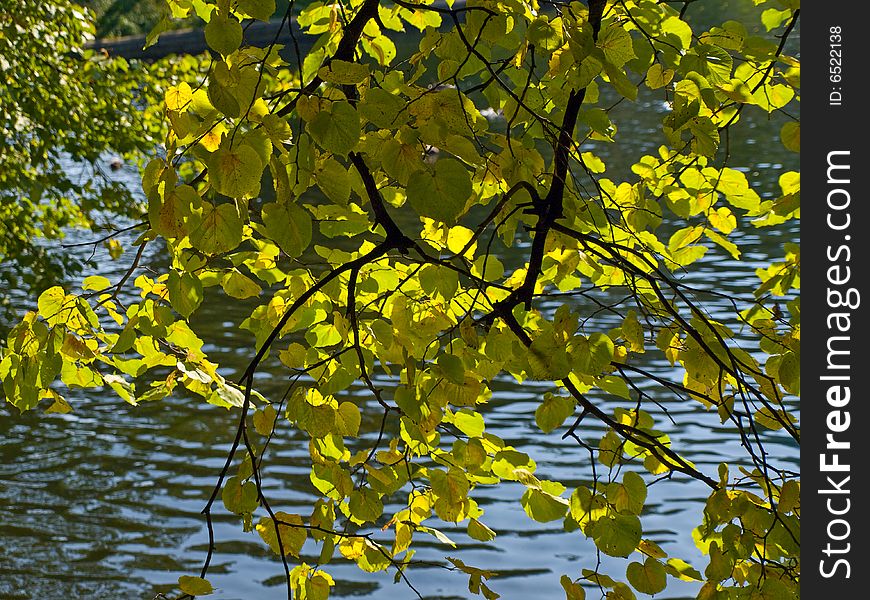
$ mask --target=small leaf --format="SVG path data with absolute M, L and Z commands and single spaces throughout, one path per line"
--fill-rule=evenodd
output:
M 635 515 L 617 515 L 602 517 L 592 525 L 591 533 L 596 545 L 601 551 L 610 556 L 627 557 L 634 551 L 641 540 L 642 529 L 640 521 Z
M 677 578 L 684 581 L 702 581 L 703 577 L 699 571 L 698 571 L 689 564 L 681 559 L 677 558 L 671 558 L 666 563 L 665 568 L 668 573 Z
M 483 523 L 473 518 L 469 520 L 467 528 L 468 535 L 472 538 L 481 541 L 490 541 L 496 537 L 496 532 L 491 529 Z
M 290 514 L 280 511 L 275 513 L 275 520 L 268 516 L 261 517 L 256 527 L 258 533 L 275 554 L 280 554 L 281 549 L 285 555 L 290 554 L 297 558 L 307 536 L 307 530 L 302 527 L 294 527 L 304 524 L 299 514 Z M 276 531 L 275 521 L 278 521 L 278 527 Z
M 360 136 L 360 122 L 358 113 L 347 101 L 335 102 L 329 110 L 320 110 L 308 124 L 307 130 L 318 145 L 327 150 L 345 157 L 358 143 Z
M 637 591 L 653 595 L 665 590 L 667 575 L 664 567 L 659 561 L 652 558 L 647 558 L 644 563 L 634 562 L 630 563 L 627 568 L 626 575 L 629 582 Z
M 240 299 L 244 299 L 257 296 L 261 293 L 262 289 L 257 283 L 236 269 L 231 269 L 221 280 L 221 286 L 228 295 L 234 298 Z
M 647 488 L 643 478 L 636 473 L 628 470 L 623 477 L 623 483 L 618 483 L 614 482 L 609 484 L 606 491 L 608 500 L 616 509 L 620 513 L 626 514 L 639 515 L 643 509 L 647 494 Z
M 638 545 L 638 550 L 650 557 L 658 559 L 667 557 L 667 554 L 659 545 L 652 541 L 644 538 Z
M 314 174 L 317 185 L 331 201 L 342 206 L 347 206 L 351 193 L 351 182 L 347 170 L 337 161 L 333 158 L 329 157 L 321 164 Z
M 262 217 L 266 230 L 267 235 L 287 254 L 291 257 L 299 257 L 310 243 L 312 238 L 312 221 L 308 213 L 301 207 L 288 201 L 265 204 L 262 209 Z
M 602 49 L 606 60 L 615 67 L 619 68 L 631 59 L 636 58 L 631 37 L 629 33 L 621 26 L 617 24 L 611 24 L 601 31 L 598 38 L 597 46 Z
M 210 182 L 219 193 L 234 198 L 244 198 L 256 196 L 259 191 L 261 178 L 265 165 L 257 151 L 246 143 L 233 147 L 221 147 L 211 155 L 208 161 Z
M 171 270 L 167 282 L 167 287 L 169 291 L 169 299 L 172 306 L 180 315 L 186 319 L 198 308 L 202 301 L 204 296 L 202 283 L 196 275 L 186 272 L 180 273 L 175 270 Z
M 356 437 L 359 433 L 359 428 L 361 421 L 361 414 L 359 408 L 352 402 L 345 401 L 340 404 L 335 416 L 335 421 L 339 435 L 350 437 Z
M 275 0 L 237 0 L 237 6 L 240 11 L 255 19 L 263 21 L 268 21 L 276 11 L 276 4 Z
M 190 235 L 191 244 L 205 254 L 221 254 L 234 249 L 241 243 L 243 235 L 243 224 L 235 203 L 225 203 L 216 207 L 208 202 L 203 202 L 202 214 L 196 226 L 192 228 Z
M 647 70 L 646 85 L 651 89 L 659 89 L 669 84 L 673 80 L 674 72 L 672 69 L 664 69 L 660 63 L 655 63 Z
M 204 32 L 206 41 L 209 47 L 224 56 L 229 55 L 240 47 L 243 39 L 243 31 L 240 23 L 234 19 L 223 16 L 216 12 L 212 16 L 211 20 L 206 24 Z
M 368 488 L 351 491 L 349 502 L 349 508 L 351 516 L 360 523 L 373 522 L 377 520 L 383 513 L 384 507 L 379 495 L 374 491 Z
M 485 427 L 483 416 L 479 413 L 467 409 L 463 409 L 454 415 L 454 424 L 461 432 L 470 437 L 479 437 L 483 435 Z
M 408 200 L 419 215 L 433 218 L 451 225 L 465 210 L 466 203 L 472 192 L 471 177 L 467 169 L 458 161 L 454 159 L 441 159 L 435 165 L 434 169 L 414 173 L 410 178 L 407 188 Z
M 82 283 L 82 289 L 85 290 L 101 291 L 110 287 L 111 283 L 109 279 L 103 276 L 93 275 L 85 278 Z
M 226 480 L 222 493 L 222 500 L 227 510 L 235 514 L 250 514 L 259 506 L 256 484 L 252 481 L 243 482 L 237 477 L 231 477 Z
M 209 581 L 200 577 L 183 575 L 178 578 L 179 588 L 183 593 L 195 596 L 209 595 L 214 591 L 212 586 Z
M 535 410 L 535 420 L 537 425 L 544 433 L 548 433 L 552 431 L 563 424 L 566 419 L 573 414 L 575 407 L 575 401 L 571 398 L 549 394 L 546 394 L 543 403 Z
M 332 83 L 343 85 L 354 85 L 363 82 L 369 75 L 369 69 L 367 65 L 339 60 L 333 60 L 319 70 L 318 75 L 325 81 Z
M 794 152 L 800 152 L 800 122 L 790 121 L 783 125 L 780 131 L 780 136 L 784 146 L 787 149 Z
M 580 584 L 574 582 L 566 575 L 561 575 L 560 582 L 566 594 L 566 600 L 585 600 L 586 596 L 585 591 Z
M 262 436 L 268 436 L 272 433 L 277 413 L 274 407 L 267 405 L 266 406 L 256 411 L 252 418 L 255 430 Z
M 179 85 L 170 87 L 164 95 L 164 99 L 167 109 L 173 111 L 185 111 L 193 98 L 193 94 L 190 85 L 182 81 Z
M 529 517 L 538 522 L 544 523 L 564 518 L 569 509 L 569 504 L 568 500 L 558 497 L 538 489 L 527 489 L 521 498 L 521 504 Z

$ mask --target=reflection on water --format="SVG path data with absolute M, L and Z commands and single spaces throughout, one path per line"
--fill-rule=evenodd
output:
M 71 398 L 76 411 L 68 415 L 16 414 L 15 409 L 0 408 L 0 598 L 148 598 L 172 589 L 179 575 L 196 573 L 205 555 L 207 539 L 201 512 L 231 441 L 237 419 L 233 413 L 184 397 L 135 408 L 100 393 Z M 498 571 L 490 586 L 507 600 L 564 597 L 557 579 L 563 572 L 577 578 L 582 567 L 593 567 L 598 557 L 580 532 L 564 533 L 559 522 L 540 525 L 527 518 L 519 503 L 522 490 L 518 484 L 478 487 L 472 495 L 486 512 L 482 519 L 499 534 L 494 543 L 484 544 L 467 537 L 462 527 L 446 525 L 441 529 L 459 545 L 454 549 L 418 535 L 416 559 L 430 563 L 409 570 L 410 579 L 426 598 L 468 598 L 467 578 L 441 568 L 449 554 L 475 566 Z M 569 489 L 592 478 L 589 452 L 561 439 L 559 431 L 543 436 L 534 424 L 534 411 L 546 386 L 523 385 L 505 377 L 494 384 L 494 396 L 485 410 L 488 430 L 536 459 L 539 477 L 563 481 Z M 281 565 L 253 533 L 244 534 L 234 517 L 216 511 L 217 550 L 209 576 L 220 599 L 286 598 Z M 650 383 L 645 387 L 679 425 L 670 425 L 660 409 L 650 408 L 677 448 L 706 472 L 715 472 L 718 462 L 733 462 L 744 454 L 732 430 L 699 406 L 674 400 Z M 672 554 L 700 563 L 700 555 L 686 532 L 700 522 L 706 487 L 680 476 L 651 486 L 643 532 Z M 749 228 L 740 239 L 745 261 L 737 264 L 718 251 L 709 253 L 684 281 L 742 297 L 757 284 L 754 269 L 780 253 L 781 244 L 798 232 L 758 232 Z M 286 424 L 273 439 L 264 484 L 274 507 L 304 513 L 314 490 L 308 478 L 308 452 L 304 438 Z M 778 143 L 779 122 L 759 120 L 743 140 L 732 139 L 732 166 L 744 166 L 764 197 L 776 192 L 778 174 L 798 164 Z M 246 364 L 253 341 L 234 327 L 246 313 L 244 305 L 205 303 L 196 318 L 211 357 L 224 365 L 230 378 Z M 326 567 L 337 583 L 332 596 L 380 600 L 412 597 L 412 592 L 386 574 L 364 574 L 353 564 L 339 561 Z M 626 102 L 618 108 L 621 130 L 647 140 L 643 151 L 652 152 L 659 143 L 651 133 L 666 108 L 658 97 L 641 108 Z M 768 436 L 768 451 L 798 469 L 798 449 L 785 437 L 775 433 Z M 286 384 L 279 369 L 266 365 L 257 385 L 265 395 L 279 396 Z M 361 427 L 371 442 L 376 437 L 381 412 L 372 400 Z M 670 581 L 665 598 L 693 596 L 696 586 Z M 660 374 L 670 373 L 669 363 L 651 353 L 643 366 Z M 622 576 L 626 562 L 602 557 L 603 570 Z M 627 170 L 603 143 L 594 150 L 610 165 Z M 594 441 L 601 431 L 588 419 L 580 435 Z M 308 541 L 302 559 L 315 564 L 320 550 Z M 165 260 L 157 250 L 147 259 L 156 265 Z M 365 391 L 350 389 L 359 402 L 365 402 Z M 599 396 L 596 401 L 612 409 L 614 401 Z M 759 146 L 767 163 L 755 162 Z M 729 309 L 721 299 L 711 311 Z M 107 267 L 122 271 L 124 260 Z M 601 316 L 602 327 L 614 325 Z

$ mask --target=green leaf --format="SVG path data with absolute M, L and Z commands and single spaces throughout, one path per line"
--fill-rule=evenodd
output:
M 360 136 L 360 123 L 359 114 L 348 102 L 340 101 L 332 104 L 330 110 L 320 110 L 308 124 L 307 130 L 316 143 L 324 149 L 339 155 L 346 156 L 358 143 Z
M 211 155 L 208 161 L 210 181 L 217 192 L 232 198 L 247 198 L 255 196 L 259 193 L 260 181 L 265 165 L 260 156 L 252 147 L 246 144 L 242 144 L 234 147 L 222 146 Z
M 206 25 L 204 31 L 206 41 L 209 47 L 224 56 L 231 54 L 239 48 L 243 40 L 243 31 L 240 23 L 234 19 L 223 16 L 219 13 L 214 13 L 211 19 Z
M 167 109 L 174 111 L 185 111 L 193 98 L 192 91 L 190 85 L 182 81 L 179 85 L 169 88 L 164 95 L 164 101 Z
M 97 275 L 85 277 L 82 283 L 82 289 L 85 290 L 100 291 L 108 289 L 111 285 L 110 279 L 103 276 Z
M 673 80 L 674 74 L 674 70 L 663 68 L 660 63 L 655 63 L 647 70 L 646 85 L 651 89 L 659 89 L 669 84 Z
M 362 488 L 351 492 L 349 502 L 349 508 L 351 517 L 359 523 L 372 522 L 376 521 L 383 514 L 384 508 L 379 495 L 371 489 L 367 488 Z
M 760 197 L 750 186 L 745 174 L 734 169 L 728 168 L 723 168 L 718 179 L 718 190 L 725 195 L 726 199 L 732 206 L 748 211 L 755 211 L 759 208 L 760 202 Z
M 800 152 L 800 122 L 794 121 L 784 123 L 780 131 L 780 136 L 785 148 L 794 152 Z
M 351 193 L 351 183 L 347 169 L 332 157 L 328 157 L 317 169 L 314 174 L 317 185 L 330 200 L 335 203 L 343 206 L 347 206 Z
M 461 385 L 465 383 L 465 368 L 462 359 L 457 356 L 450 354 L 442 354 L 437 358 L 436 362 L 442 373 L 452 382 Z
M 143 49 L 146 49 L 156 44 L 159 39 L 160 34 L 173 28 L 173 20 L 170 15 L 166 15 L 152 28 L 146 36 L 146 40 Z
M 187 223 L 195 211 L 200 209 L 202 203 L 199 195 L 191 186 L 181 185 L 164 194 L 163 198 L 159 198 L 149 204 L 149 218 L 152 228 L 161 235 L 168 238 L 177 238 L 184 237 L 188 232 Z
M 180 273 L 175 270 L 171 270 L 167 282 L 167 287 L 169 291 L 169 298 L 173 308 L 182 316 L 186 319 L 198 308 L 202 301 L 204 296 L 202 283 L 196 275 L 186 272 Z
M 361 421 L 361 414 L 359 408 L 351 402 L 346 401 L 341 403 L 336 414 L 335 420 L 339 435 L 350 437 L 354 437 L 358 435 Z
M 461 432 L 470 437 L 479 437 L 483 435 L 485 427 L 483 417 L 480 413 L 474 412 L 468 409 L 462 409 L 454 415 L 454 424 Z
M 570 513 L 572 518 L 586 531 L 588 525 L 595 522 L 603 516 L 607 514 L 608 510 L 605 498 L 600 494 L 593 495 L 591 490 L 584 486 L 579 486 L 572 494 L 569 500 Z
M 677 16 L 670 16 L 661 21 L 661 28 L 664 39 L 667 43 L 675 44 L 679 49 L 686 49 L 690 47 L 693 33 L 691 28 L 688 23 Z
M 395 139 L 388 139 L 383 144 L 381 150 L 381 160 L 384 171 L 391 177 L 397 180 L 400 184 L 405 185 L 423 175 L 417 173 L 425 168 L 421 155 L 420 149 L 412 145 L 402 143 Z
M 599 33 L 597 45 L 603 52 L 606 60 L 615 67 L 620 68 L 631 59 L 636 58 L 630 34 L 621 26 L 617 24 L 610 24 Z
M 608 485 L 606 490 L 608 502 L 612 504 L 619 513 L 626 514 L 639 515 L 643 509 L 647 494 L 647 487 L 642 477 L 635 472 L 627 471 L 623 477 L 622 483 L 613 482 Z
M 202 208 L 202 213 L 197 224 L 190 233 L 191 244 L 196 248 L 206 254 L 221 254 L 234 249 L 242 242 L 243 224 L 235 203 L 226 203 L 216 206 L 204 201 Z
M 210 582 L 198 576 L 191 576 L 183 575 L 178 578 L 179 589 L 184 593 L 193 596 L 202 596 L 212 594 L 214 590 Z
M 521 504 L 529 517 L 538 522 L 548 522 L 564 518 L 569 508 L 569 502 L 565 499 L 538 489 L 527 489 L 521 499 Z
M 520 469 L 530 472 L 534 472 L 536 468 L 535 462 L 526 454 L 515 450 L 513 448 L 498 451 L 493 458 L 492 470 L 493 474 L 503 479 L 512 480 L 517 480 L 518 478 L 515 472 Z
M 565 348 L 565 344 L 555 338 L 552 332 L 544 331 L 534 339 L 529 349 L 528 360 L 530 370 L 529 377 L 536 380 L 558 380 L 567 377 L 573 369 Z
M 613 358 L 615 348 L 612 340 L 606 335 L 597 332 L 590 335 L 588 339 L 582 336 L 575 336 L 572 342 L 573 348 L 570 354 L 573 369 L 578 372 L 596 376 L 601 373 Z
M 560 47 L 562 43 L 562 18 L 556 18 L 550 21 L 546 15 L 539 15 L 529 25 L 526 34 L 528 41 L 541 49 L 551 51 Z
M 722 235 L 707 228 L 704 233 L 708 238 L 726 250 L 735 260 L 739 259 L 741 253 L 737 245 L 732 242 Z
M 626 576 L 630 584 L 639 592 L 653 595 L 665 590 L 667 575 L 664 567 L 659 561 L 652 558 L 647 558 L 643 563 L 633 562 L 628 565 L 626 572 Z
M 301 255 L 311 242 L 312 236 L 312 225 L 311 218 L 305 210 L 290 201 L 269 203 L 262 207 L 262 218 L 268 236 L 287 254 L 292 257 L 297 257 Z
M 237 0 L 236 5 L 238 9 L 253 18 L 263 21 L 268 21 L 276 11 L 276 4 L 275 0 Z
M 401 113 L 407 104 L 398 96 L 380 88 L 371 88 L 366 90 L 362 99 L 358 106 L 359 113 L 364 118 L 379 128 L 396 128 L 400 123 Z
M 496 532 L 491 529 L 483 523 L 473 518 L 469 520 L 467 528 L 468 535 L 472 538 L 481 541 L 490 541 L 496 537 Z
M 610 394 L 629 400 L 631 399 L 628 385 L 623 377 L 610 375 L 599 378 L 596 382 L 597 386 Z
M 677 578 L 684 581 L 702 581 L 703 577 L 701 573 L 694 568 L 689 564 L 681 559 L 677 558 L 671 558 L 666 563 L 665 568 L 668 573 Z
M 319 70 L 318 75 L 325 81 L 336 84 L 343 85 L 353 85 L 361 83 L 367 79 L 369 75 L 369 69 L 367 65 L 340 60 L 336 59 L 331 61 Z
M 240 515 L 253 513 L 259 505 L 256 484 L 252 481 L 243 482 L 237 477 L 231 477 L 226 480 L 222 493 L 222 498 L 224 505 L 229 512 Z
M 449 522 L 457 522 L 465 516 L 465 503 L 470 487 L 469 482 L 464 472 L 452 466 L 448 471 L 437 469 L 430 469 L 429 474 L 432 490 L 437 495 L 434 507 L 437 515 L 443 520 Z
M 618 514 L 601 518 L 592 525 L 591 533 L 596 545 L 601 551 L 610 556 L 627 557 L 634 551 L 641 540 L 642 530 L 640 520 L 635 515 L 624 515 Z
M 48 321 L 49 325 L 53 325 L 59 317 L 65 305 L 66 295 L 62 287 L 58 286 L 53 286 L 41 293 L 38 299 L 37 304 L 39 315 Z
M 307 531 L 304 527 L 300 515 L 279 511 L 274 513 L 275 521 L 269 516 L 261 517 L 256 527 L 256 531 L 275 554 L 280 554 L 282 549 L 285 555 L 289 554 L 298 558 L 302 547 L 307 537 Z M 276 529 L 276 520 L 278 525 Z
M 680 65 L 681 71 L 695 72 L 703 76 L 709 83 L 714 85 L 728 83 L 731 79 L 733 64 L 733 60 L 730 54 L 721 47 L 710 44 L 698 44 L 682 58 Z
M 254 413 L 252 419 L 254 427 L 258 434 L 265 436 L 269 436 L 272 432 L 275 425 L 276 417 L 277 414 L 275 408 L 270 405 L 266 405 Z
M 566 575 L 561 575 L 560 582 L 566 594 L 566 600 L 585 600 L 586 596 L 585 591 L 579 583 L 574 582 Z
M 261 293 L 262 289 L 257 283 L 236 269 L 232 269 L 224 275 L 221 281 L 221 285 L 225 292 L 230 296 L 239 299 L 244 299 L 257 296 Z
M 652 541 L 647 539 L 642 539 L 638 546 L 638 550 L 652 558 L 659 559 L 667 557 L 667 554 L 659 545 Z
M 561 425 L 574 412 L 575 406 L 575 402 L 573 398 L 548 394 L 546 394 L 543 401 L 538 407 L 535 412 L 535 421 L 539 428 L 545 433 L 549 433 Z
M 791 11 L 786 9 L 782 10 L 773 8 L 769 8 L 764 10 L 761 16 L 761 20 L 768 32 L 779 27 L 791 17 Z
M 419 215 L 429 217 L 450 224 L 454 223 L 458 217 L 464 213 L 466 204 L 472 192 L 471 178 L 469 173 L 463 165 L 455 159 L 440 159 L 433 168 L 413 174 L 407 186 L 408 200 Z

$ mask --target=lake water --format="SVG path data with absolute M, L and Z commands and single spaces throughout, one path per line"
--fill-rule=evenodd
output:
M 197 574 L 208 544 L 202 511 L 234 435 L 237 414 L 184 397 L 133 408 L 105 393 L 71 397 L 75 411 L 67 415 L 23 414 L 3 405 L 0 414 L 0 598 L 21 599 L 89 598 L 150 598 L 172 589 L 180 574 Z M 478 486 L 472 495 L 486 512 L 483 519 L 499 536 L 487 545 L 466 537 L 463 527 L 439 527 L 458 544 L 455 549 L 416 535 L 417 559 L 432 563 L 410 569 L 407 576 L 426 599 L 472 598 L 464 575 L 442 569 L 447 555 L 499 573 L 488 584 L 506 600 L 565 598 L 558 581 L 562 573 L 578 578 L 581 568 L 594 568 L 597 558 L 592 545 L 578 532 L 564 533 L 559 522 L 539 525 L 527 518 L 519 503 L 520 485 Z M 563 429 L 544 436 L 534 424 L 534 411 L 548 386 L 522 385 L 505 378 L 498 380 L 486 412 L 487 430 L 535 458 L 539 477 L 563 481 L 569 489 L 591 478 L 589 453 L 573 442 L 559 440 Z M 215 512 L 216 552 L 208 578 L 217 589 L 214 599 L 286 599 L 281 563 L 263 545 L 256 533 L 243 533 L 237 521 L 221 510 Z M 648 389 L 679 424 L 670 425 L 659 410 L 649 407 L 678 450 L 705 472 L 715 473 L 717 464 L 745 459 L 734 432 L 697 404 L 676 401 L 649 384 Z M 651 486 L 643 533 L 673 555 L 704 565 L 688 533 L 700 520 L 707 487 L 683 476 Z M 749 226 L 739 238 L 745 260 L 737 264 L 719 251 L 710 252 L 683 280 L 746 299 L 757 283 L 753 270 L 781 253 L 782 242 L 797 240 L 797 228 L 784 232 L 758 231 Z M 781 121 L 747 110 L 752 125 L 740 140 L 731 135 L 732 164 L 745 170 L 764 198 L 776 193 L 779 174 L 798 168 L 798 157 L 783 150 L 777 139 Z M 306 514 L 313 488 L 308 478 L 307 440 L 288 426 L 272 442 L 264 483 L 274 508 Z M 211 358 L 224 365 L 226 377 L 237 378 L 249 359 L 252 339 L 235 327 L 251 307 L 214 301 L 205 303 L 196 319 Z M 337 581 L 331 597 L 378 600 L 412 598 L 414 594 L 390 575 L 363 573 L 353 564 L 336 560 L 325 568 Z M 625 101 L 620 107 L 620 130 L 648 141 L 647 153 L 660 143 L 653 131 L 666 110 L 660 99 L 647 99 L 640 108 Z M 768 434 L 766 445 L 782 466 L 799 467 L 798 448 L 781 434 Z M 381 412 L 359 388 L 357 402 L 367 402 L 361 430 L 371 442 L 376 437 Z M 266 395 L 283 392 L 287 376 L 268 364 L 256 385 Z M 670 581 L 663 598 L 692 597 L 698 586 Z M 623 577 L 626 562 L 603 557 L 602 570 Z M 660 374 L 671 374 L 668 363 L 650 354 L 644 366 Z M 107 270 L 121 273 L 131 256 L 112 263 L 98 253 Z M 586 418 L 580 433 L 594 441 L 601 430 Z M 302 559 L 315 564 L 320 550 L 308 541 Z M 602 144 L 595 149 L 609 165 L 619 160 Z M 161 266 L 166 258 L 155 250 L 144 263 Z M 615 406 L 611 398 L 591 395 L 605 409 Z M 119 174 L 135 184 L 136 174 L 126 169 Z M 712 304 L 713 313 L 728 306 Z

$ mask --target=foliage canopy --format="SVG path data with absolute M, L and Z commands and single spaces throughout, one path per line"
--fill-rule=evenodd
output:
M 568 2 L 478 0 L 444 5 L 406 0 L 313 2 L 298 14 L 298 25 L 318 39 L 306 55 L 287 62 L 276 43 L 261 49 L 243 44 L 242 22 L 273 17 L 275 0 L 167 0 L 175 18 L 200 17 L 214 55 L 187 79 L 168 87 L 159 106 L 169 126 L 160 151 L 142 171 L 147 211 L 129 272 L 115 283 L 97 273 L 85 279 L 80 292 L 52 286 L 11 333 L 0 366 L 6 400 L 25 411 L 47 399 L 53 410 L 69 410 L 62 388 L 110 388 L 130 404 L 160 400 L 181 389 L 239 414 L 234 441 L 204 512 L 212 537 L 200 574 L 179 579 L 183 595 L 209 594 L 207 577 L 214 550 L 211 515 L 219 501 L 283 560 L 289 597 L 319 599 L 329 596 L 329 562 L 341 555 L 368 572 L 391 570 L 413 590 L 414 541 L 425 535 L 446 541 L 436 522 L 465 523 L 472 539 L 498 544 L 475 497 L 476 488 L 514 481 L 526 488 L 520 501 L 530 520 L 559 523 L 590 539 L 604 555 L 627 558 L 622 575 L 599 573 L 593 560 L 560 579 L 567 598 L 628 599 L 662 592 L 671 580 L 697 581 L 698 599 L 799 597 L 799 480 L 764 448 L 763 428 L 800 440 L 793 400 L 800 386 L 799 248 L 786 243 L 783 260 L 758 269 L 759 285 L 751 299 L 731 299 L 732 314 L 712 316 L 705 303 L 721 293 L 684 284 L 680 276 L 710 251 L 741 259 L 740 227 L 777 227 L 799 217 L 799 174 L 782 173 L 780 197 L 763 200 L 730 161 L 729 134 L 749 111 L 786 114 L 781 143 L 797 151 L 799 63 L 785 52 L 800 13 L 798 0 L 754 1 L 764 29 L 731 19 L 703 29 L 691 23 L 692 5 L 639 0 Z M 535 460 L 487 431 L 487 402 L 499 377 L 550 385 L 534 414 L 542 434 L 572 438 L 597 466 L 596 479 L 573 489 L 535 474 Z M 644 536 L 643 513 L 649 484 L 663 478 L 693 478 L 710 491 L 694 539 L 710 561 L 694 568 Z M 662 430 L 667 417 L 645 390 L 649 383 L 717 415 L 739 436 L 747 454 L 709 474 L 684 457 Z M 240 326 L 254 337 L 250 363 L 238 382 L 228 380 L 205 352 L 195 317 L 210 288 L 230 301 L 251 302 L 254 309 Z M 269 441 L 291 426 L 309 437 L 311 481 L 320 494 L 307 514 L 284 513 L 264 492 Z M 653 93 L 670 106 L 661 123 L 662 144 L 652 152 L 612 109 Z M 283 364 L 289 380 L 282 398 L 258 393 L 257 372 L 270 357 Z M 494 599 L 489 572 L 450 558 L 469 579 L 469 590 Z M 139 270 L 143 248 L 160 240 L 169 256 L 164 273 Z M 589 150 L 591 143 L 612 143 L 632 167 L 623 173 Z M 659 352 L 674 366 L 673 379 L 643 369 L 634 358 Z M 364 412 L 379 412 L 380 430 L 374 445 L 360 437 Z M 410 56 L 400 56 L 394 39 L 417 30 L 420 42 Z M 513 248 L 519 264 L 505 264 L 492 254 L 497 244 Z M 322 548 L 316 566 L 298 558 L 306 542 Z M 580 433 L 587 418 L 607 427 L 599 440 Z M 595 397 L 621 398 L 619 408 L 604 410 Z M 617 315 L 619 326 L 602 328 L 597 314 Z M 132 283 L 136 301 L 123 303 L 119 291 Z M 385 503 L 398 497 L 405 507 L 385 515 Z M 367 389 L 366 396 L 341 394 L 354 385 Z
M 110 58 L 85 47 L 94 34 L 93 23 L 86 9 L 65 0 L 46 3 L 0 0 L 0 223 L 0 280 L 4 289 L 0 296 L 0 305 L 9 303 L 7 291 L 21 287 L 39 291 L 78 272 L 84 266 L 70 254 L 55 251 L 43 241 L 60 238 L 69 227 L 101 228 L 118 216 L 139 218 L 144 207 L 128 189 L 107 175 L 111 159 L 133 162 L 145 154 L 150 155 L 165 129 L 159 126 L 161 83 L 170 73 L 164 66 L 147 69 L 142 65 L 132 68 L 123 58 Z

